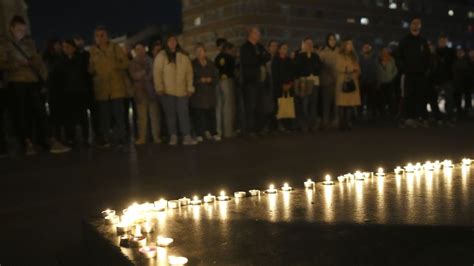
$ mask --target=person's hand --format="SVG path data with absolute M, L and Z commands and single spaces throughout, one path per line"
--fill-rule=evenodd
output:
M 207 83 L 207 78 L 203 77 L 201 77 L 200 82 L 203 83 Z

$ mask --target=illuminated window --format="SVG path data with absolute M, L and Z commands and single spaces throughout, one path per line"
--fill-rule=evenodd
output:
M 402 2 L 401 8 L 405 11 L 409 11 L 409 6 L 407 2 Z
M 347 24 L 348 23 L 352 24 L 355 23 L 356 20 L 353 18 L 347 18 L 346 22 L 347 20 Z
M 409 27 L 409 23 L 406 21 L 402 21 L 402 28 L 407 29 Z
M 398 7 L 398 6 L 395 0 L 390 0 L 389 3 L 389 9 L 397 9 Z
M 471 19 L 474 18 L 474 11 L 469 11 L 467 15 L 469 19 L 470 17 Z
M 198 16 L 200 17 L 196 17 L 194 21 L 194 26 L 200 26 L 202 22 L 202 17 Z
M 368 18 L 364 17 L 363 16 L 360 20 L 361 25 L 369 25 L 370 22 Z
M 448 13 L 449 16 L 454 16 L 454 11 L 453 10 L 449 10 Z

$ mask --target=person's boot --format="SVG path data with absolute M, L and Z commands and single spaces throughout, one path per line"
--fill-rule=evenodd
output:
M 53 138 L 51 141 L 50 152 L 50 153 L 55 154 L 59 154 L 66 153 L 72 150 L 71 149 L 71 148 L 64 145 L 59 141 Z
M 176 146 L 178 143 L 178 139 L 177 135 L 172 135 L 170 136 L 169 145 L 172 146 Z
M 187 136 L 184 136 L 183 141 L 183 145 L 188 146 L 196 145 L 199 143 L 189 135 L 185 135 Z

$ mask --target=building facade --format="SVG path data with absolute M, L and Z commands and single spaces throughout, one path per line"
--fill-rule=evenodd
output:
M 20 15 L 28 19 L 27 12 L 28 7 L 26 1 L 20 0 L 0 0 L 0 36 L 5 35 L 8 31 L 9 22 L 14 15 Z
M 250 25 L 258 26 L 262 30 L 264 41 L 272 39 L 288 42 L 294 50 L 305 36 L 312 36 L 319 45 L 323 45 L 325 36 L 332 32 L 343 38 L 348 36 L 354 39 L 357 45 L 367 40 L 379 47 L 399 40 L 407 33 L 410 19 L 413 15 L 420 16 L 423 20 L 423 34 L 431 40 L 435 40 L 442 32 L 448 34 L 453 43 L 467 46 L 472 45 L 474 18 L 474 6 L 467 0 L 319 0 L 290 0 L 286 1 L 276 0 L 183 0 L 182 4 L 183 12 L 183 46 L 189 50 L 195 42 L 204 42 L 210 51 L 214 52 L 214 42 L 217 37 L 223 37 L 238 45 L 245 40 L 245 29 Z

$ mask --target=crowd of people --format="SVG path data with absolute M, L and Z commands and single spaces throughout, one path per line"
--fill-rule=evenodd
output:
M 131 135 L 135 137 L 135 145 L 143 145 L 149 142 L 158 144 L 165 140 L 171 145 L 195 145 L 204 141 L 219 141 L 241 135 L 253 139 L 277 132 L 313 132 L 335 128 L 345 132 L 351 130 L 355 118 L 364 117 L 374 121 L 387 121 L 401 127 L 428 127 L 432 125 L 453 125 L 459 117 L 470 115 L 472 110 L 471 97 L 474 84 L 474 50 L 467 51 L 461 47 L 449 49 L 447 36 L 441 35 L 434 45 L 421 36 L 421 18 L 412 18 L 409 32 L 399 43 L 397 49 L 383 48 L 376 52 L 371 43 L 363 43 L 360 55 L 349 37 L 339 41 L 335 34 L 328 34 L 324 47 L 317 46 L 311 37 L 305 38 L 294 52 L 287 43 L 271 40 L 262 46 L 260 30 L 254 26 L 248 29 L 246 42 L 237 47 L 223 38 L 217 39 L 216 45 L 220 52 L 213 60 L 208 56 L 205 45 L 198 43 L 190 54 L 184 51 L 178 43 L 178 38 L 172 35 L 149 46 L 144 43 L 137 43 L 128 49 L 110 41 L 106 27 L 97 27 L 94 32 L 95 43 L 86 50 L 84 39 L 78 36 L 64 40 L 50 40 L 44 53 L 38 52 L 32 39 L 27 36 L 28 29 L 25 19 L 17 15 L 10 22 L 10 35 L 0 41 L 0 156 L 7 155 L 6 134 L 8 127 L 26 155 L 35 155 L 40 147 L 54 153 L 64 153 L 79 145 L 95 145 L 103 148 L 127 145 Z M 445 103 L 441 111 L 439 102 L 442 97 Z

